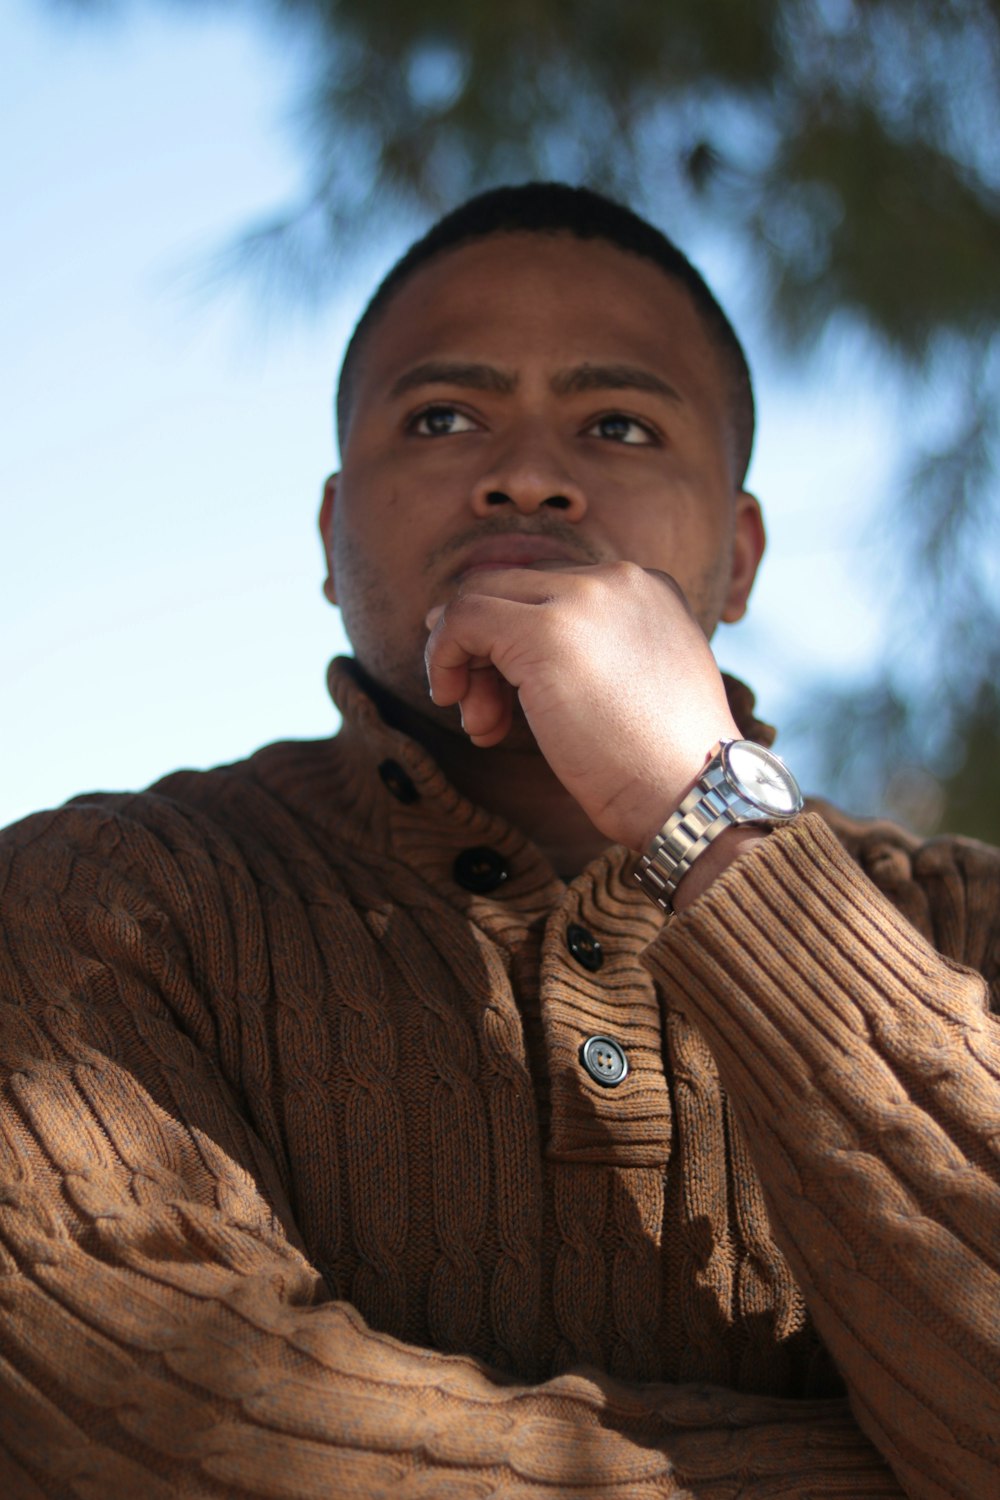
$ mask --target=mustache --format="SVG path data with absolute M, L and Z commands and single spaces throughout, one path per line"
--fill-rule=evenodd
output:
M 495 536 L 530 537 L 544 537 L 555 541 L 580 561 L 598 564 L 605 561 L 603 554 L 581 538 L 575 524 L 563 521 L 554 516 L 541 516 L 529 524 L 519 524 L 506 518 L 498 518 L 494 521 L 482 521 L 467 528 L 434 550 L 425 563 L 425 571 L 431 571 L 436 565 L 475 543 Z

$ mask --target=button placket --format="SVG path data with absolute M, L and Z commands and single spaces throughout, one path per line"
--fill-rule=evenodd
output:
M 641 960 L 642 949 L 663 922 L 659 914 L 625 887 L 617 869 L 589 872 L 587 881 L 571 882 L 547 925 L 540 1002 L 551 1084 L 546 1155 L 553 1161 L 659 1168 L 669 1158 L 671 1127 L 670 1100 L 657 1039 L 662 1033 L 662 1017 L 653 979 Z
M 624 1081 L 629 1071 L 629 1062 L 624 1048 L 612 1038 L 598 1033 L 586 1039 L 580 1047 L 580 1060 L 589 1076 L 604 1087 L 614 1087 Z M 590 973 L 596 973 L 603 967 L 604 955 L 601 943 L 589 929 L 578 923 L 569 923 L 566 930 L 566 945 L 573 959 Z

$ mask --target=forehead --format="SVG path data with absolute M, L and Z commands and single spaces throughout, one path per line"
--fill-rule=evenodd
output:
M 582 361 L 627 361 L 644 365 L 701 399 L 724 403 L 723 378 L 718 357 L 687 289 L 650 261 L 601 240 L 582 241 L 567 233 L 545 234 L 502 233 L 443 253 L 414 273 L 387 304 L 365 343 L 356 378 L 356 401 L 379 397 L 407 367 L 431 358 L 452 357 L 490 361 L 516 372 L 534 363 L 560 369 Z

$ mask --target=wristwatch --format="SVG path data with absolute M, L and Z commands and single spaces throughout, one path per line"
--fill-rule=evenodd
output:
M 672 898 L 681 880 L 712 841 L 729 827 L 746 824 L 768 827 L 787 823 L 804 807 L 798 783 L 780 758 L 751 740 L 733 739 L 719 742 L 713 749 L 708 766 L 639 860 L 634 877 L 648 897 L 667 912 L 672 912 Z

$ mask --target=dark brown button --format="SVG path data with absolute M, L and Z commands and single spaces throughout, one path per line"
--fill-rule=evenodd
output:
M 419 800 L 419 794 L 411 779 L 402 767 L 395 760 L 387 759 L 378 766 L 378 772 L 388 791 L 401 803 L 409 804 Z
M 629 1070 L 627 1055 L 619 1043 L 608 1037 L 600 1035 L 589 1037 L 583 1044 L 580 1053 L 582 1063 L 589 1075 L 602 1086 L 611 1087 L 618 1085 L 627 1077 Z
M 570 924 L 566 931 L 566 940 L 569 951 L 576 961 L 589 971 L 596 972 L 601 968 L 604 960 L 603 950 L 600 943 L 589 930 L 577 924 Z
M 494 890 L 508 878 L 509 871 L 507 863 L 496 850 L 482 845 L 464 851 L 456 857 L 453 869 L 456 882 L 471 893 L 484 894 Z

